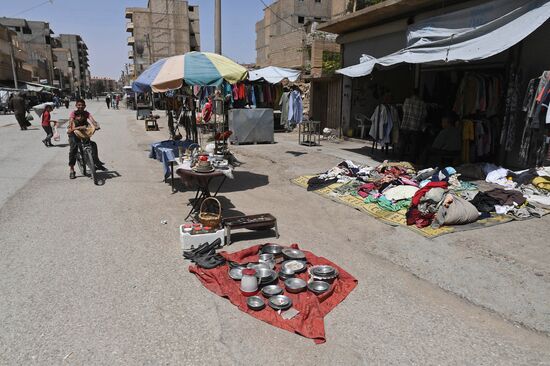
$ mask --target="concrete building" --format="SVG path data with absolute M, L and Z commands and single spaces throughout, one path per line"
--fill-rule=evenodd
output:
M 90 85 L 90 78 L 88 53 L 88 49 L 85 42 L 83 40 L 80 35 L 70 34 L 61 34 L 57 38 L 62 48 L 69 50 L 71 54 L 73 72 L 74 78 L 73 87 L 73 91 L 79 95 L 83 96 L 87 92 L 89 91 Z
M 91 85 L 92 93 L 96 94 L 100 94 L 106 92 L 120 92 L 120 87 L 119 82 L 111 78 L 105 77 L 91 77 Z
M 192 51 L 200 51 L 200 36 L 199 7 L 191 5 L 186 1 L 178 0 L 149 0 L 146 8 L 126 8 L 125 16 L 128 20 L 125 30 L 130 33 L 127 43 L 131 48 L 128 55 L 133 67 L 130 68 L 131 73 L 135 78 L 150 65 L 159 59 Z
M 368 139 L 369 123 L 364 117 L 370 117 L 380 103 L 401 104 L 417 89 L 422 99 L 430 105 L 430 112 L 425 121 L 426 125 L 438 128 L 440 124 L 440 116 L 453 110 L 460 117 L 479 120 L 488 119 L 496 125 L 506 126 L 511 117 L 510 111 L 520 110 L 530 81 L 540 76 L 550 63 L 550 50 L 546 46 L 550 29 L 550 20 L 546 19 L 540 26 L 516 43 L 512 43 L 491 56 L 481 56 L 486 47 L 472 47 L 472 60 L 447 62 L 444 58 L 424 63 L 403 60 L 398 63 L 385 66 L 378 65 L 367 74 L 350 77 L 338 75 L 326 81 L 313 81 L 311 118 L 322 121 L 323 126 L 339 129 L 344 133 Z M 435 34 L 444 42 L 449 42 L 447 53 L 452 54 L 458 47 L 451 42 L 454 35 L 443 33 L 446 29 L 463 27 L 468 30 L 475 23 L 479 29 L 476 37 L 468 38 L 470 42 L 479 42 L 479 38 L 486 36 L 484 25 L 498 17 L 510 21 L 521 15 L 521 2 L 517 3 L 518 8 L 495 7 L 492 0 L 456 1 L 442 7 L 439 0 L 387 0 L 339 17 L 321 25 L 320 30 L 338 34 L 338 42 L 342 47 L 342 68 L 359 64 L 363 54 L 377 59 L 392 55 L 409 46 L 411 35 L 435 29 L 444 29 Z M 475 113 L 467 113 L 456 106 L 461 104 L 458 91 L 464 85 L 463 94 L 475 95 L 475 88 L 464 82 L 471 75 L 502 79 L 501 91 L 517 90 L 517 103 L 508 107 L 505 93 L 501 92 L 496 99 L 501 108 L 496 110 L 480 109 Z M 524 157 L 520 154 L 526 119 L 517 117 L 522 121 L 510 125 L 506 144 L 501 144 L 499 139 L 491 142 L 491 153 L 484 160 L 520 169 L 529 166 L 534 166 L 536 148 L 530 147 Z M 519 33 L 525 24 L 519 21 L 514 24 L 506 23 L 508 28 Z M 496 27 L 493 32 L 503 39 L 505 32 Z M 541 3 L 533 2 L 532 10 L 537 8 Z M 457 156 L 458 161 L 470 160 Z M 423 41 L 427 42 L 430 37 L 425 36 Z M 494 134 L 500 137 L 500 129 Z M 433 26 L 437 20 L 438 27 Z
M 26 52 L 27 58 L 27 63 L 32 66 L 32 79 L 36 82 L 45 82 L 51 85 L 54 79 L 54 61 L 51 42 L 51 36 L 54 32 L 49 28 L 49 23 L 40 21 L 29 21 L 25 19 L 0 17 L 0 23 L 16 33 L 21 47 Z
M 72 52 L 67 48 L 57 47 L 53 48 L 54 58 L 54 70 L 55 78 L 53 86 L 55 86 L 59 88 L 63 91 L 70 94 L 75 91 L 74 60 L 73 62 Z
M 13 68 L 15 67 L 17 78 L 19 82 L 28 81 L 32 81 L 32 67 L 26 63 L 27 59 L 27 53 L 21 47 L 16 32 L 11 30 L 4 26 L 0 25 L 0 86 L 13 87 L 14 83 Z M 14 62 L 12 66 L 11 57 L 12 53 Z
M 330 20 L 334 14 L 344 14 L 346 7 L 346 2 L 341 0 L 278 0 L 265 9 L 263 19 L 256 23 L 256 48 L 257 54 L 256 63 L 258 67 L 273 66 L 287 67 L 304 70 L 306 74 L 313 73 L 321 73 L 323 58 L 323 53 L 331 53 L 339 55 L 339 47 L 335 42 L 335 37 L 322 32 L 317 31 L 317 24 Z

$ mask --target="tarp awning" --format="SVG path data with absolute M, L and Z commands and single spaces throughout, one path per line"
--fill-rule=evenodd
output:
M 31 91 L 40 92 L 46 90 L 46 91 L 55 90 L 59 90 L 59 88 L 53 87 L 53 86 L 35 83 L 29 82 L 24 82 L 26 89 L 27 90 Z
M 296 81 L 300 75 L 300 71 L 292 69 L 270 66 L 256 70 L 249 71 L 249 80 L 254 81 L 262 79 L 272 84 L 276 84 L 280 82 L 285 78 L 292 82 Z
M 550 0 L 495 0 L 473 7 L 438 16 L 421 21 L 409 27 L 407 34 L 407 47 L 392 54 L 379 58 L 363 55 L 359 64 L 340 69 L 335 72 L 351 77 L 359 77 L 369 75 L 372 71 L 375 65 L 390 66 L 401 63 L 419 64 L 440 61 L 446 62 L 459 61 L 471 61 L 484 59 L 502 52 L 518 43 L 546 22 L 550 17 Z

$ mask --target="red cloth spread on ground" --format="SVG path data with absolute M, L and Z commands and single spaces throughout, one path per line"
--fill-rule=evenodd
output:
M 284 320 L 280 314 L 269 306 L 266 298 L 266 306 L 263 310 L 257 311 L 249 309 L 246 302 L 247 298 L 240 293 L 240 281 L 236 281 L 230 278 L 228 274 L 229 268 L 227 264 L 210 270 L 201 268 L 193 265 L 189 267 L 189 271 L 195 274 L 205 287 L 219 296 L 225 297 L 242 311 L 247 313 L 258 319 L 280 328 L 311 338 L 318 344 L 326 342 L 323 317 L 342 302 L 357 285 L 357 280 L 341 268 L 325 258 L 316 256 L 310 252 L 304 251 L 308 265 L 330 265 L 338 270 L 339 276 L 331 285 L 330 289 L 323 294 L 317 295 L 307 290 L 297 294 L 288 293 L 285 289 L 284 294 L 291 298 L 293 302 L 292 306 L 301 313 L 289 320 Z M 258 262 L 258 255 L 261 245 L 257 245 L 234 253 L 220 252 L 227 260 L 241 263 Z M 307 281 L 309 276 L 307 271 L 296 276 Z M 284 282 L 279 279 L 277 284 L 284 289 Z M 280 268 L 280 263 L 274 268 L 277 272 Z M 298 245 L 294 243 L 291 247 L 298 249 Z

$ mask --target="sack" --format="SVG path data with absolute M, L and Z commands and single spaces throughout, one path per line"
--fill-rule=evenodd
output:
M 443 204 L 439 209 L 432 224 L 432 227 L 437 228 L 444 225 L 462 225 L 474 222 L 479 218 L 479 213 L 476 207 L 469 202 L 457 196 L 452 195 L 452 201 L 448 208 Z
M 54 129 L 54 132 L 53 137 L 54 141 L 60 141 L 60 135 L 56 126 Z
M 35 119 L 34 118 L 30 113 L 27 113 L 25 118 L 27 121 L 31 121 Z

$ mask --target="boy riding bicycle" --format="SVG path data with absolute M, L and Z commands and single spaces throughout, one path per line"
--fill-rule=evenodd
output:
M 79 143 L 85 140 L 89 140 L 96 128 L 96 124 L 87 122 L 89 115 L 85 110 L 76 110 L 72 116 L 74 118 L 70 118 L 69 125 L 67 131 L 69 138 L 69 143 L 70 147 L 69 154 L 70 179 L 76 179 L 76 174 L 74 168 L 76 161 L 79 145 Z M 92 153 L 95 166 L 97 170 L 107 170 L 101 163 L 98 158 L 97 149 L 97 145 L 92 144 Z

